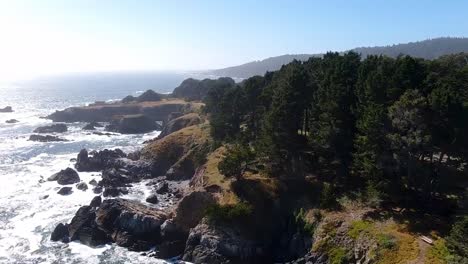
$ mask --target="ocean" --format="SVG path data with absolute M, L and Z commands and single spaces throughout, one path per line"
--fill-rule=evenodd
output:
M 79 207 L 88 204 L 95 195 L 90 188 L 85 191 L 75 189 L 71 195 L 63 196 L 57 194 L 58 183 L 42 181 L 51 175 L 74 164 L 70 160 L 76 157 L 81 149 L 95 150 L 119 148 L 127 152 L 135 150 L 142 146 L 142 142 L 158 135 L 159 131 L 138 135 L 120 135 L 104 136 L 92 134 L 81 129 L 85 123 L 69 123 L 69 131 L 59 136 L 70 141 L 45 143 L 28 141 L 29 136 L 36 127 L 53 123 L 42 117 L 67 107 L 84 105 L 97 101 L 108 101 L 117 100 L 129 95 L 137 95 L 149 89 L 162 93 L 170 92 L 188 77 L 199 78 L 204 77 L 187 73 L 153 72 L 117 73 L 73 74 L 0 84 L 0 108 L 11 106 L 15 112 L 9 113 L 0 113 L 0 263 L 160 263 L 166 263 L 162 260 L 147 257 L 114 245 L 92 248 L 73 242 L 66 244 L 50 241 L 50 234 L 58 223 L 69 222 Z M 126 198 L 141 200 L 147 195 L 147 191 L 142 183 L 132 188 Z M 99 180 L 100 173 L 80 173 L 80 178 L 86 183 L 93 179 Z M 11 124 L 4 123 L 10 119 L 17 119 L 19 123 Z

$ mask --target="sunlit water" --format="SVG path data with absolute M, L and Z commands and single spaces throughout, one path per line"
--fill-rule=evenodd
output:
M 160 92 L 169 92 L 185 78 L 187 74 L 148 73 L 146 74 L 101 74 L 46 78 L 34 81 L 0 84 L 0 108 L 9 105 L 16 111 L 12 113 L 0 113 L 0 263 L 164 263 L 164 261 L 144 256 L 113 245 L 108 245 L 98 248 L 91 248 L 75 242 L 67 244 L 50 241 L 50 235 L 56 225 L 61 222 L 69 222 L 79 207 L 88 204 L 95 195 L 90 188 L 86 191 L 75 190 L 71 195 L 63 196 L 56 194 L 59 186 L 56 182 L 40 182 L 54 173 L 73 165 L 70 159 L 75 158 L 80 149 L 85 148 L 89 149 L 120 148 L 126 151 L 132 151 L 139 147 L 143 141 L 155 137 L 158 132 L 141 135 L 124 135 L 100 136 L 81 130 L 85 123 L 74 123 L 69 125 L 69 132 L 58 135 L 70 141 L 45 143 L 27 141 L 36 127 L 52 123 L 51 121 L 40 118 L 57 110 L 76 105 L 83 105 L 96 101 L 118 99 L 128 95 L 137 95 L 145 90 L 150 89 Z M 147 193 L 144 184 L 134 186 L 127 198 L 143 199 Z M 99 181 L 100 173 L 80 173 L 80 178 L 87 183 L 94 178 Z M 7 119 L 17 119 L 20 123 L 12 124 L 5 124 Z M 47 199 L 39 199 L 45 195 L 49 195 Z

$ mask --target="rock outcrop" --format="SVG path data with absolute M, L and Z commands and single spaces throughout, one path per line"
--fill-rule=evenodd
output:
M 199 115 L 195 113 L 190 113 L 173 119 L 169 121 L 164 125 L 160 134 L 157 139 L 160 139 L 172 133 L 182 129 L 189 126 L 201 124 L 201 119 Z
M 43 142 L 64 142 L 69 140 L 67 140 L 56 136 L 46 135 L 31 135 L 28 140 L 30 141 Z
M 70 195 L 73 191 L 72 192 L 72 187 L 62 187 L 57 193 L 57 194 L 64 195 Z
M 97 126 L 98 127 L 102 127 L 102 125 L 100 123 L 96 122 L 91 122 L 87 124 L 81 129 L 86 130 L 95 130 Z
M 134 115 L 127 115 L 115 117 L 113 121 L 105 128 L 107 131 L 116 132 L 124 134 L 137 134 L 150 132 L 155 130 L 160 129 L 160 126 L 153 120 L 149 117 L 143 114 L 138 114 Z
M 77 160 L 75 166 L 78 171 L 98 171 L 110 168 L 114 168 L 118 162 L 119 158 L 125 158 L 126 154 L 122 150 L 118 149 L 112 150 L 105 149 L 101 151 L 92 151 L 90 154 L 86 149 L 82 149 L 77 156 Z M 88 155 L 91 154 L 91 156 Z
M 16 123 L 20 122 L 19 121 L 15 119 L 8 119 L 10 120 L 6 120 L 5 123 L 11 124 Z
M 111 122 L 115 116 L 134 115 L 143 114 L 149 117 L 154 121 L 165 121 L 170 113 L 175 112 L 185 112 L 192 109 L 198 108 L 202 105 L 198 103 L 191 103 L 180 100 L 160 100 L 162 101 L 150 102 L 118 103 L 98 104 L 81 107 L 73 107 L 60 111 L 58 111 L 46 117 L 56 122 Z
M 224 77 L 215 80 L 211 79 L 198 80 L 190 78 L 183 81 L 179 86 L 175 88 L 172 94 L 173 97 L 186 99 L 189 100 L 203 100 L 206 95 L 210 89 L 224 89 L 235 86 L 235 82 L 232 78 Z
M 0 113 L 6 113 L 13 112 L 13 110 L 11 106 L 7 106 L 3 108 L 0 108 Z
M 33 132 L 36 133 L 42 133 L 40 134 L 47 133 L 62 133 L 67 131 L 68 129 L 68 127 L 64 124 L 51 124 L 53 125 L 39 127 L 34 130 Z
M 65 185 L 72 184 L 80 182 L 80 178 L 77 172 L 74 170 L 70 168 L 66 168 L 66 169 L 54 174 L 47 179 L 49 181 L 56 181 L 61 185 Z
M 190 230 L 190 234 L 187 240 L 185 251 L 183 256 L 183 260 L 198 263 L 262 263 L 270 258 L 263 246 L 240 235 L 239 230 L 229 225 L 216 225 L 205 219 L 194 228 Z

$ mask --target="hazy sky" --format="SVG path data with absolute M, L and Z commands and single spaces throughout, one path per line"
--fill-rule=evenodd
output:
M 288 53 L 316 53 L 331 50 L 344 50 L 359 46 L 385 45 L 443 36 L 468 36 L 468 1 L 413 0 L 323 1 L 303 0 L 227 1 L 168 0 L 164 1 L 152 0 L 0 0 L 0 78 L 66 72 L 110 71 L 119 70 L 191 70 L 217 68 Z

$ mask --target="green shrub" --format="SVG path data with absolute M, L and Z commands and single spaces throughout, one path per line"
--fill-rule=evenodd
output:
M 346 263 L 347 258 L 346 255 L 346 251 L 344 248 L 340 247 L 338 248 L 333 248 L 329 250 L 328 255 L 330 263 L 331 264 L 342 264 Z
M 208 207 L 205 214 L 209 220 L 217 222 L 228 222 L 245 218 L 251 215 L 253 210 L 252 206 L 249 203 L 241 202 L 234 205 L 222 205 L 216 204 L 212 206 Z
M 378 234 L 377 237 L 378 245 L 383 248 L 388 249 L 392 249 L 396 248 L 397 244 L 397 240 L 396 239 L 393 235 L 387 234 Z
M 302 208 L 296 213 L 295 214 L 295 221 L 296 225 L 300 230 L 300 231 L 308 234 L 313 235 L 314 232 L 316 227 L 316 223 L 315 222 L 313 223 L 308 222 L 306 218 L 306 211 Z
M 454 223 L 451 230 L 449 235 L 446 239 L 448 248 L 453 255 L 456 259 L 458 263 L 468 263 L 468 216 L 465 216 L 460 219 Z
M 359 220 L 352 222 L 350 230 L 349 229 L 348 234 L 351 238 L 356 239 L 358 238 L 361 232 L 368 232 L 371 227 L 372 223 L 367 221 Z
M 322 191 L 320 197 L 320 207 L 324 208 L 328 208 L 332 207 L 336 205 L 336 196 L 334 187 L 332 184 L 328 183 L 324 182 L 326 183 L 323 183 Z
M 254 155 L 248 146 L 236 145 L 232 147 L 229 147 L 225 156 L 220 162 L 218 166 L 219 171 L 224 175 L 228 177 L 240 177 L 248 162 L 252 161 Z

